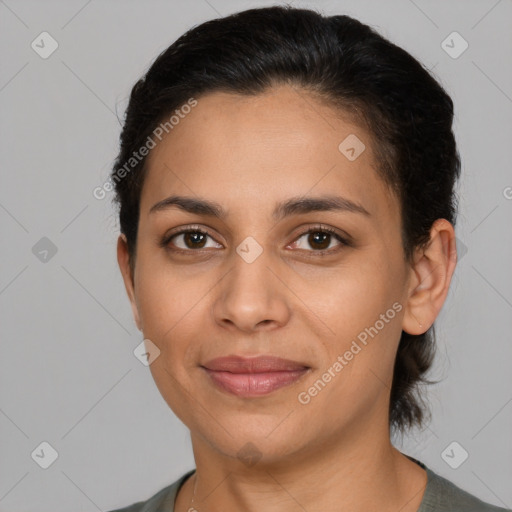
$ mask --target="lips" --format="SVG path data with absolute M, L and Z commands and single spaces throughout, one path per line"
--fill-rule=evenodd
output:
M 229 356 L 214 359 L 201 366 L 206 372 L 215 386 L 221 390 L 240 397 L 255 397 L 265 395 L 294 383 L 311 369 L 307 366 L 298 362 L 272 356 L 260 356 L 252 358 L 246 358 L 239 356 Z
M 259 356 L 252 358 L 246 358 L 239 356 L 231 355 L 233 356 L 220 357 L 207 362 L 202 366 L 214 371 L 224 371 L 232 373 L 263 373 L 270 372 L 293 371 L 302 370 L 309 367 L 306 365 L 293 361 L 273 356 Z

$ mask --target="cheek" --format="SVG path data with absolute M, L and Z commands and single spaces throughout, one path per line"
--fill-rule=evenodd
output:
M 332 275 L 330 279 L 325 280 L 325 286 L 321 294 L 318 290 L 310 289 L 308 304 L 313 304 L 320 315 L 336 334 L 355 335 L 366 327 L 373 325 L 380 315 L 385 313 L 392 305 L 396 301 L 400 299 L 400 295 L 396 293 L 395 286 L 391 284 L 388 273 L 378 270 L 372 264 L 366 267 L 362 266 L 345 269 L 340 269 L 337 275 Z
M 329 410 L 333 423 L 341 423 L 348 418 L 356 417 L 372 410 L 377 401 L 384 403 L 384 397 L 388 394 L 391 387 L 395 356 L 401 332 L 401 317 L 403 308 L 398 301 L 392 302 L 391 297 L 387 297 L 386 290 L 360 288 L 348 298 L 343 297 L 330 307 L 338 306 L 329 319 L 336 336 L 319 340 L 324 346 L 326 357 L 324 366 L 319 369 L 311 380 L 307 382 L 301 391 L 312 401 L 309 407 L 320 415 L 325 410 Z M 331 404 L 343 404 L 336 408 Z
M 204 325 L 204 312 L 201 308 L 201 296 L 205 295 L 209 287 L 193 286 L 176 271 L 171 273 L 165 267 L 145 266 L 141 257 L 138 280 L 136 284 L 140 314 L 144 328 L 144 337 L 151 340 L 160 350 L 159 356 L 149 366 L 154 381 L 164 399 L 177 416 L 185 422 L 190 421 L 189 413 L 190 405 L 187 390 L 193 389 L 193 373 L 189 372 L 197 358 L 196 345 L 190 341 L 197 338 L 197 325 Z
M 144 336 L 152 340 L 162 351 L 168 344 L 168 339 L 175 336 L 175 332 L 179 330 L 182 323 L 181 319 L 186 317 L 186 311 L 191 308 L 193 298 L 189 297 L 191 287 L 184 287 L 176 271 L 172 273 L 162 265 L 141 257 L 137 262 L 138 266 L 135 285 L 139 312 L 144 328 Z
M 315 293 L 320 318 L 330 329 L 330 335 L 320 338 L 328 358 L 329 365 L 334 363 L 339 356 L 346 356 L 347 364 L 342 373 L 347 377 L 350 371 L 350 377 L 345 384 L 351 387 L 367 380 L 369 375 L 374 374 L 371 378 L 389 382 L 392 373 L 396 351 L 401 333 L 401 320 L 404 308 L 401 302 L 401 283 L 403 279 L 403 272 L 392 260 L 361 258 L 360 264 L 337 270 L 336 275 L 332 274 L 328 287 L 321 296 Z
M 137 261 L 140 266 L 136 281 L 136 290 L 139 306 L 139 312 L 144 329 L 144 336 L 152 341 L 160 350 L 162 358 L 160 362 L 164 362 L 167 369 L 180 378 L 185 378 L 183 371 L 196 364 L 199 347 L 198 336 L 204 336 L 211 321 L 208 311 L 210 295 L 215 284 L 215 276 L 209 271 L 200 272 L 196 270 L 192 273 L 161 261 L 151 261 L 142 257 Z

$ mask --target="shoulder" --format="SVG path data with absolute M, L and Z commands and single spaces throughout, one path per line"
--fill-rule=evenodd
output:
M 427 472 L 428 481 L 424 496 L 419 511 L 417 512 L 511 512 L 510 509 L 501 508 L 484 502 L 479 499 L 475 496 L 460 488 L 445 478 L 437 474 L 427 467 L 423 467 Z
M 109 511 L 107 512 L 173 512 L 175 499 L 179 489 L 184 482 L 195 470 L 192 470 L 187 473 L 171 484 L 162 489 L 145 501 L 140 501 L 123 508 Z

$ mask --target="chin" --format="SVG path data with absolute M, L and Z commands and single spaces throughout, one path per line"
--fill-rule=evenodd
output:
M 267 416 L 267 421 L 261 422 L 256 427 L 249 417 L 243 421 L 223 421 L 222 426 L 202 425 L 196 430 L 200 437 L 209 444 L 211 448 L 229 458 L 235 459 L 241 464 L 239 468 L 255 468 L 259 470 L 280 464 L 308 446 L 308 440 L 297 426 L 288 425 L 287 428 L 276 428 L 283 418 L 272 418 Z M 193 439 L 198 437 L 192 425 L 191 434 Z

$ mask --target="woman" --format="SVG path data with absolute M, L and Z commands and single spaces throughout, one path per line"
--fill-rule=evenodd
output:
M 456 263 L 454 186 L 461 170 L 452 128 L 453 104 L 446 92 L 412 56 L 349 16 L 324 17 L 312 11 L 282 7 L 248 10 L 192 28 L 160 55 L 132 91 L 121 138 L 121 149 L 111 176 L 120 208 L 118 260 L 138 328 L 143 332 L 149 367 L 163 398 L 191 432 L 196 469 L 148 499 L 122 511 L 323 511 L 328 510 L 416 512 L 505 510 L 484 503 L 433 472 L 422 463 L 403 454 L 390 443 L 390 432 L 421 424 L 426 415 L 417 389 L 433 361 L 433 324 L 445 300 Z

